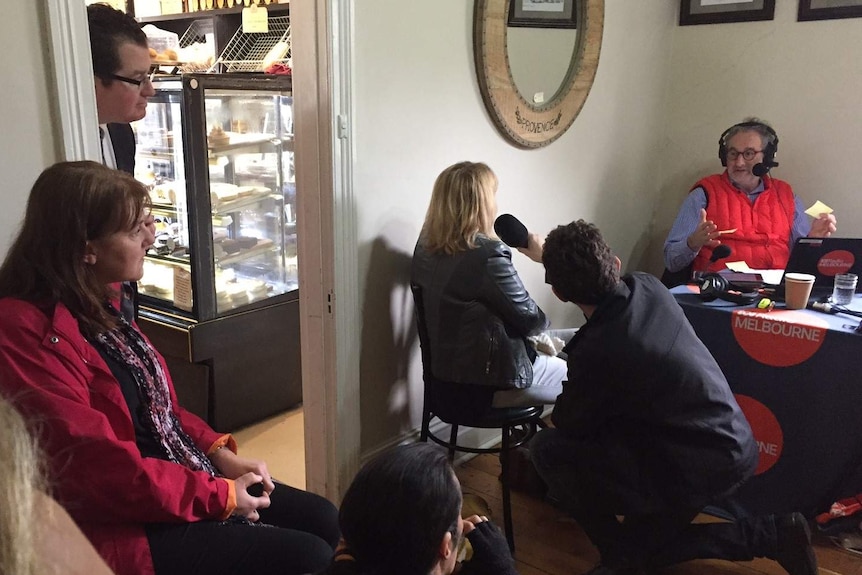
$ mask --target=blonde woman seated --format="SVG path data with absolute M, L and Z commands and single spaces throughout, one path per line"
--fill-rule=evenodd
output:
M 553 404 L 562 389 L 562 381 L 566 376 L 566 362 L 552 355 L 538 354 L 527 338 L 541 333 L 549 325 L 545 315 L 528 293 L 512 263 L 510 248 L 497 238 L 493 231 L 496 209 L 497 177 L 485 163 L 461 162 L 446 169 L 437 177 L 423 227 L 413 255 L 411 281 L 422 300 L 416 302 L 424 311 L 431 365 L 423 368 L 445 384 L 467 384 L 477 396 L 487 395 L 493 407 L 525 406 Z M 522 251 L 534 259 L 542 251 L 536 235 L 530 235 L 530 245 Z

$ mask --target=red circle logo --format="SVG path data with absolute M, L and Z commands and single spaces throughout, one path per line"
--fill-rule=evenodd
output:
M 764 404 L 749 396 L 739 394 L 735 397 L 752 430 L 758 448 L 759 460 L 754 475 L 758 475 L 773 467 L 780 457 L 783 450 L 783 433 L 780 425 L 776 417 Z
M 855 262 L 855 258 L 851 252 L 844 250 L 834 250 L 824 255 L 818 260 L 817 267 L 819 274 L 827 276 L 833 276 L 844 273 L 850 270 Z
M 731 313 L 732 330 L 735 338 L 740 347 L 753 359 L 764 364 L 777 367 L 785 367 L 802 363 L 811 357 L 818 351 L 824 340 L 828 331 L 828 323 L 823 319 L 797 311 L 785 310 L 768 311 L 752 309 L 737 309 Z

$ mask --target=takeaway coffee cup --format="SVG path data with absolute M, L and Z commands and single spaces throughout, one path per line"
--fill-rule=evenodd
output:
M 813 287 L 815 276 L 810 274 L 798 273 L 787 273 L 784 275 L 785 287 L 785 300 L 787 309 L 805 309 Z

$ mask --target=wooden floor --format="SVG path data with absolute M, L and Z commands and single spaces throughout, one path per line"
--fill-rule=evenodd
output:
M 586 572 L 598 562 L 598 555 L 583 532 L 576 523 L 543 501 L 512 491 L 512 508 L 516 545 L 516 561 L 520 575 L 578 575 Z M 492 517 L 498 525 L 502 525 L 501 488 L 498 479 L 500 468 L 498 457 L 492 455 L 481 455 L 458 467 L 456 471 L 465 494 L 475 494 L 487 501 L 491 509 Z M 693 561 L 665 569 L 662 573 L 669 575 L 784 575 L 785 571 L 775 562 L 767 559 L 758 559 L 751 562 L 733 562 L 717 560 Z M 862 557 L 836 547 L 829 539 L 817 537 L 815 543 L 820 575 L 862 575 Z

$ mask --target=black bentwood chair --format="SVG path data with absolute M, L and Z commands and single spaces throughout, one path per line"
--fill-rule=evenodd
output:
M 427 331 L 421 287 L 411 284 L 414 300 L 423 366 L 424 392 L 423 418 L 419 441 L 432 441 L 447 448 L 451 462 L 456 451 L 478 454 L 498 452 L 502 469 L 501 478 L 503 501 L 504 529 L 510 550 L 514 553 L 515 548 L 511 512 L 509 476 L 509 451 L 532 439 L 539 426 L 545 426 L 541 419 L 543 406 L 500 408 L 491 408 L 494 387 L 441 381 L 431 375 L 431 353 Z M 458 444 L 458 432 L 460 426 L 485 429 L 501 429 L 502 439 L 500 446 L 486 448 L 471 447 Z M 430 422 L 435 417 L 452 427 L 448 441 L 433 434 L 430 430 Z M 513 438 L 513 431 L 520 427 L 526 431 Z

